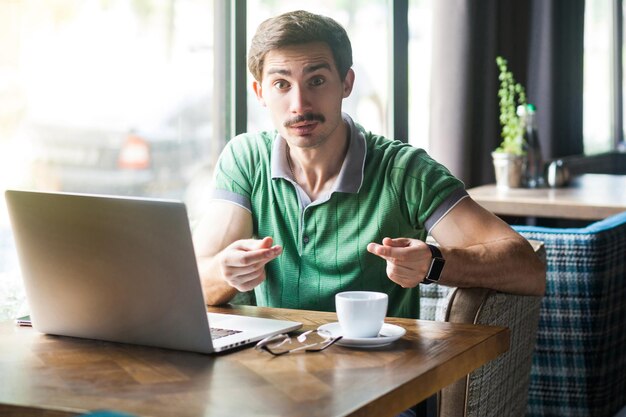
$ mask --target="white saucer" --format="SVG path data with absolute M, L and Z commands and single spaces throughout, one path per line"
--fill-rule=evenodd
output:
M 387 323 L 384 323 L 378 336 L 370 338 L 348 338 L 344 337 L 335 343 L 338 345 L 353 347 L 378 347 L 387 345 L 402 337 L 406 333 L 405 329 L 399 326 Z M 342 331 L 338 322 L 333 322 L 321 326 L 317 329 L 329 332 L 333 337 L 342 336 Z

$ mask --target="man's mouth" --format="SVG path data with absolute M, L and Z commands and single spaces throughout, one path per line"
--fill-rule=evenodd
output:
M 321 114 L 309 113 L 305 113 L 305 114 L 294 117 L 284 122 L 284 126 L 291 129 L 295 129 L 299 131 L 303 131 L 310 130 L 314 129 L 318 123 L 325 123 L 325 117 Z

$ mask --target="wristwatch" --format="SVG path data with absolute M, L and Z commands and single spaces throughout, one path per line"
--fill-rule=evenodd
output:
M 431 264 L 427 273 L 422 282 L 422 283 L 427 285 L 433 283 L 437 283 L 439 279 L 445 264 L 445 261 L 439 248 L 431 244 L 427 244 L 427 245 L 431 252 L 432 256 Z

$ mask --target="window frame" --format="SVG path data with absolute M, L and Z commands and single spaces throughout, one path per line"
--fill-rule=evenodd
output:
M 616 151 L 624 141 L 624 133 L 623 80 L 623 56 L 622 49 L 624 45 L 623 30 L 623 0 L 612 0 L 611 4 L 612 20 L 612 38 L 611 71 L 611 81 L 612 85 L 609 91 L 612 91 L 611 102 L 611 111 L 612 117 L 611 124 L 613 139 L 612 148 Z

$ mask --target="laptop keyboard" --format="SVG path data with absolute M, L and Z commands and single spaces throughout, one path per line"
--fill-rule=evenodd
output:
M 224 329 L 211 327 L 210 330 L 211 337 L 213 340 L 239 333 L 241 333 L 242 332 L 238 330 L 228 329 Z

